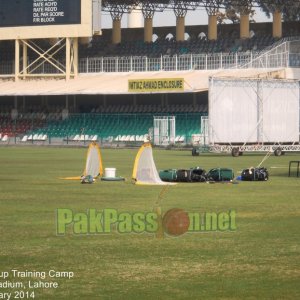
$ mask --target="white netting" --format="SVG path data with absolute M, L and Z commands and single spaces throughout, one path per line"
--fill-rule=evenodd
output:
M 211 83 L 209 101 L 209 142 L 213 144 L 216 143 L 250 143 L 265 142 L 263 143 L 292 142 L 299 141 L 299 83 L 287 80 L 259 79 L 231 79 L 215 78 Z
M 100 154 L 98 146 L 94 145 L 90 145 L 89 149 L 86 162 L 85 173 L 84 175 L 90 175 L 94 177 L 96 177 L 99 175 L 101 167 L 100 165 L 101 163 L 100 158 Z
M 299 87 L 298 83 L 299 82 L 287 85 L 285 84 L 279 85 L 275 83 L 265 83 L 264 86 L 263 119 L 263 125 L 264 141 L 269 142 L 290 142 L 299 140 Z
M 158 173 L 153 159 L 152 148 L 151 146 L 145 146 L 147 147 L 142 146 L 143 148 L 142 153 L 141 151 L 138 161 L 135 163 L 137 164 L 136 169 L 136 178 L 137 183 L 144 184 L 152 184 L 163 185 L 168 184 L 170 183 L 164 182 L 160 179 L 160 178 Z

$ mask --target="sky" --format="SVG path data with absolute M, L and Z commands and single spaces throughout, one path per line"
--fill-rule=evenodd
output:
M 187 14 L 185 23 L 188 27 L 188 25 L 208 25 L 208 16 L 204 8 L 199 8 L 194 11 L 188 11 Z M 166 10 L 168 11 L 154 13 L 154 17 L 153 22 L 154 27 L 167 26 L 176 26 L 176 18 L 172 10 Z M 102 28 L 112 28 L 112 20 L 110 14 L 107 12 L 102 12 Z M 254 19 L 257 23 L 262 22 L 271 22 L 272 20 L 266 17 L 264 13 L 257 7 Z M 122 18 L 122 28 L 127 28 L 127 14 L 124 14 Z M 142 23 L 142 17 L 141 19 L 141 25 Z

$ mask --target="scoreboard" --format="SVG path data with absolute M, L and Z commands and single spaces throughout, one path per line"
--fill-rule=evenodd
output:
M 47 25 L 70 24 L 81 24 L 81 0 L 0 0 L 0 27 L 32 26 L 39 25 Z
M 101 0 L 0 0 L 0 40 L 31 39 L 65 37 L 91 37 L 94 32 L 101 32 Z

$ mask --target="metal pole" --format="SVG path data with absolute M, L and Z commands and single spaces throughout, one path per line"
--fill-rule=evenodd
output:
M 148 57 L 146 55 L 146 61 L 145 65 L 146 69 L 146 73 L 148 70 Z

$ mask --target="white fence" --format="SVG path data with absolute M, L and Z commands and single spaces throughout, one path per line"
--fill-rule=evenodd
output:
M 163 55 L 159 57 L 134 56 L 116 57 L 90 57 L 79 59 L 79 73 L 139 72 L 156 71 L 174 71 L 197 70 L 210 70 L 221 69 L 244 68 L 273 68 L 300 67 L 300 41 L 285 41 L 271 47 L 262 52 L 249 52 L 202 54 L 193 54 L 175 55 L 171 56 L 167 55 Z M 28 73 L 37 74 L 53 74 L 59 71 L 50 64 L 45 61 L 43 64 L 36 66 L 33 65 L 28 71 Z M 0 65 L 0 75 L 14 75 L 14 62 L 2 62 Z M 64 65 L 63 61 L 60 62 Z

